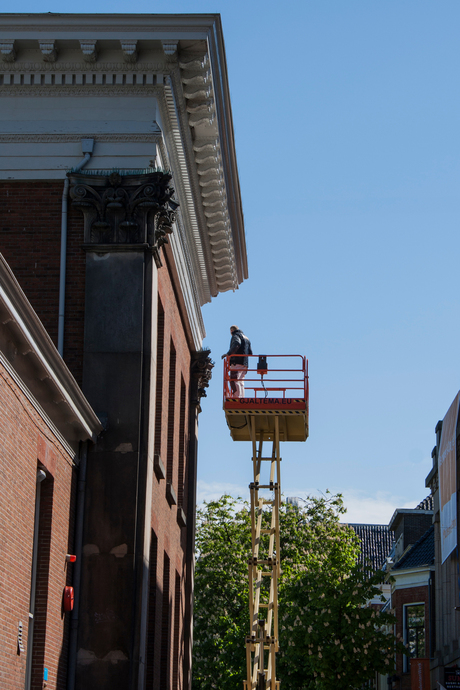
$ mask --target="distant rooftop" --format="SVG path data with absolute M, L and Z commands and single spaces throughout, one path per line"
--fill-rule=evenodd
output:
M 420 512 L 428 515 L 433 512 L 433 498 L 431 494 L 424 499 L 414 508 L 402 508 L 396 509 L 391 519 L 389 524 L 389 528 L 393 530 L 397 530 L 399 524 L 402 518 L 406 515 L 414 515 L 415 511 L 420 511 Z
M 434 525 L 432 525 L 425 533 L 401 558 L 393 567 L 393 570 L 400 569 L 406 569 L 424 566 L 429 566 L 434 564 Z
M 348 524 L 355 531 L 361 542 L 361 552 L 359 561 L 363 566 L 368 567 L 369 563 L 372 571 L 376 571 L 382 567 L 393 546 L 394 538 L 394 532 L 390 531 L 387 525 L 365 524 Z
M 430 494 L 416 506 L 415 510 L 433 510 L 433 496 Z

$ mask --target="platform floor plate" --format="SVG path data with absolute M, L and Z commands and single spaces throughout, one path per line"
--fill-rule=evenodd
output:
M 239 409 L 232 408 L 228 409 L 227 405 L 230 399 L 223 404 L 227 422 L 233 441 L 250 441 L 250 418 L 254 418 L 255 422 L 256 433 L 263 431 L 266 440 L 273 440 L 275 429 L 275 418 L 279 418 L 279 425 L 280 441 L 305 441 L 308 437 L 308 413 L 305 407 L 305 401 L 302 399 L 303 409 L 286 408 L 282 409 L 269 409 L 269 405 L 254 409 L 246 409 L 246 404 L 239 406 Z

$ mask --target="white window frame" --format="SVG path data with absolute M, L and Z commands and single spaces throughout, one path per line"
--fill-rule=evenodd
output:
M 409 644 L 408 643 L 408 633 L 406 623 L 407 617 L 406 613 L 406 609 L 412 606 L 417 606 L 424 605 L 425 637 L 425 649 L 426 647 L 426 628 L 427 602 L 423 601 L 415 601 L 403 604 L 403 640 L 405 645 Z M 403 672 L 408 673 L 410 670 L 410 657 L 403 655 Z

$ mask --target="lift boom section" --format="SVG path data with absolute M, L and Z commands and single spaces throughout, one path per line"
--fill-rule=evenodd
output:
M 250 484 L 251 526 L 252 553 L 248 563 L 249 587 L 249 632 L 246 638 L 246 656 L 247 676 L 243 690 L 278 690 L 281 682 L 276 679 L 276 654 L 279 650 L 278 617 L 278 581 L 280 574 L 280 535 L 279 518 L 281 499 L 280 469 L 281 465 L 280 441 L 305 441 L 308 436 L 308 361 L 302 355 L 268 355 L 248 356 L 248 371 L 234 366 L 240 355 L 227 356 L 224 362 L 224 392 L 223 405 L 232 438 L 236 441 L 251 441 L 252 448 L 253 480 Z

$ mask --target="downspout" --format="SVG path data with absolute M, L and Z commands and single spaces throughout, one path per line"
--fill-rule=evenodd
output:
M 58 352 L 63 358 L 64 332 L 65 296 L 66 272 L 67 231 L 68 194 L 69 190 L 69 177 L 66 176 L 62 195 L 61 218 L 61 240 L 60 263 L 59 305 L 58 326 Z M 82 152 L 85 156 L 72 171 L 77 172 L 81 170 L 90 159 L 93 151 L 94 143 L 94 139 L 81 139 Z
M 86 481 L 88 444 L 84 442 L 81 449 L 80 460 L 78 471 L 78 483 L 76 505 L 76 518 L 74 552 L 77 558 L 75 563 L 73 575 L 73 583 L 75 594 L 74 607 L 71 614 L 69 644 L 68 669 L 68 677 L 67 690 L 74 690 L 76 678 L 77 641 L 79 617 L 81 573 L 82 567 L 82 553 L 84 512 Z
M 26 667 L 25 680 L 25 689 L 30 690 L 31 686 L 32 672 L 33 642 L 36 592 L 37 567 L 38 563 L 38 549 L 39 531 L 40 509 L 41 483 L 47 476 L 45 471 L 38 469 L 36 476 L 36 491 L 35 506 L 34 529 L 33 545 L 32 564 L 30 605 L 29 606 L 29 619 L 27 645 Z

